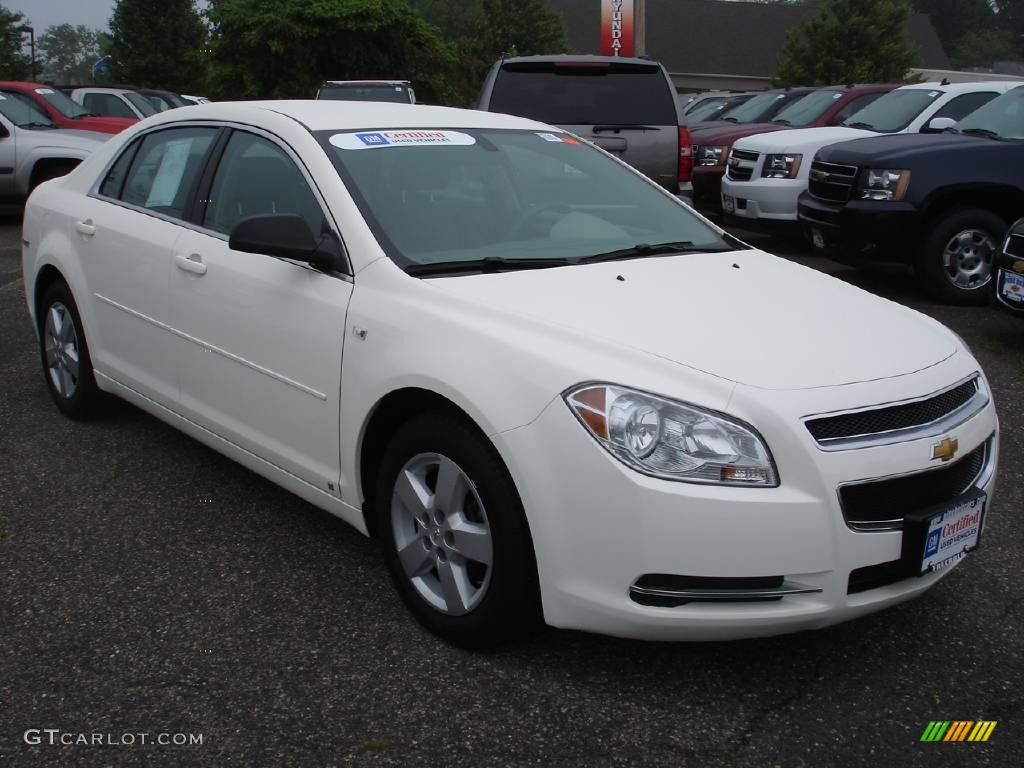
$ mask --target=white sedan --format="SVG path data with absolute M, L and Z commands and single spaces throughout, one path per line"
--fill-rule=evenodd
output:
M 611 156 L 556 128 L 505 115 L 420 106 L 292 101 L 212 104 L 158 114 L 108 141 L 70 175 L 39 186 L 25 208 L 23 264 L 27 303 L 39 336 L 42 374 L 57 407 L 73 419 L 97 416 L 111 394 L 124 398 L 379 540 L 398 592 L 419 621 L 451 642 L 476 648 L 501 642 L 541 617 L 553 626 L 650 639 L 717 639 L 762 636 L 829 625 L 907 600 L 932 586 L 978 544 L 996 473 L 998 425 L 987 381 L 966 346 L 942 324 L 841 282 L 744 245 Z

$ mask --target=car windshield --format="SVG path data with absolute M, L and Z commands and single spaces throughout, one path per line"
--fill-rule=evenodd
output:
M 954 130 L 961 133 L 975 133 L 1005 140 L 1024 140 L 1024 85 L 1007 92 L 993 100 L 967 116 L 957 123 Z
M 438 128 L 352 132 L 320 131 L 316 135 L 332 159 L 386 253 L 402 267 L 421 274 L 425 265 L 483 263 L 501 270 L 503 264 L 552 264 L 623 256 L 624 250 L 639 256 L 662 255 L 663 250 L 725 251 L 743 247 L 693 215 L 686 207 L 648 181 L 586 143 L 559 132 Z
M 895 133 L 904 129 L 932 103 L 943 95 L 944 91 L 938 89 L 913 88 L 894 90 L 882 96 L 844 121 L 843 126 L 870 130 L 882 133 Z
M 72 118 L 79 118 L 90 114 L 89 111 L 69 98 L 66 94 L 58 90 L 51 88 L 36 88 L 35 92 L 41 96 L 52 106 L 65 117 Z
M 163 98 L 157 95 L 145 95 L 144 97 L 150 102 L 157 111 L 162 112 L 172 109 L 176 106 L 173 105 Z
M 382 84 L 378 85 L 324 85 L 318 95 L 318 99 L 404 103 L 411 103 L 409 89 L 401 85 Z
M 125 91 L 122 94 L 131 104 L 135 106 L 144 117 L 148 117 L 158 113 L 156 107 L 145 97 L 137 93 Z
M 772 120 L 772 122 L 795 127 L 805 127 L 814 123 L 843 96 L 843 92 L 832 90 L 816 91 L 794 101 L 779 111 Z
M 719 119 L 727 120 L 739 123 L 751 123 L 763 121 L 772 115 L 779 107 L 781 102 L 786 99 L 786 93 L 769 92 L 758 95 L 720 115 Z
M 488 111 L 511 114 L 557 125 L 631 125 L 676 126 L 678 122 L 674 93 L 659 64 L 632 64 L 608 62 L 560 62 L 516 62 L 503 65 L 495 81 Z
M 685 116 L 685 121 L 689 123 L 694 123 L 710 119 L 729 106 L 727 100 L 722 100 L 710 100 L 690 110 Z
M 17 126 L 21 128 L 55 128 L 56 126 L 46 113 L 28 97 L 16 92 L 6 91 L 0 94 L 0 113 Z

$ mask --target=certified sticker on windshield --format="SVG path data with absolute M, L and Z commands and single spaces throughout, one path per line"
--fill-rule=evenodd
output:
M 54 89 L 44 88 L 36 88 L 35 91 L 37 94 L 44 95 L 49 95 L 54 93 Z
M 408 146 L 435 146 L 439 145 L 458 146 L 474 145 L 476 141 L 474 137 L 465 133 L 446 130 L 389 130 L 385 131 L 342 133 L 332 135 L 329 140 L 332 145 L 342 149 L 353 150 Z

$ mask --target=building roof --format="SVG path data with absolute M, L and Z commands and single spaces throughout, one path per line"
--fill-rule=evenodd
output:
M 823 11 L 819 7 L 779 3 L 729 2 L 722 0 L 646 0 L 647 54 L 675 74 L 700 73 L 772 78 L 776 75 L 778 61 L 788 32 Z M 549 6 L 560 13 L 570 50 L 580 53 L 598 52 L 600 48 L 600 0 L 548 0 Z M 907 23 L 907 37 L 921 54 L 917 65 L 924 68 L 949 69 L 949 60 L 927 14 L 912 14 Z

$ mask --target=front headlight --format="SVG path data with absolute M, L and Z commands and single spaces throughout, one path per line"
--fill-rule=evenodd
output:
M 663 479 L 696 483 L 742 486 L 776 487 L 779 483 L 773 460 L 765 443 L 753 428 L 723 414 L 625 387 L 609 384 L 584 384 L 563 394 L 564 400 L 590 434 L 618 460 L 637 471 Z
M 802 160 L 802 154 L 767 154 L 765 158 L 762 170 L 762 177 L 783 179 L 784 178 L 792 179 L 796 177 L 799 171 Z
M 696 149 L 696 159 L 697 165 L 707 167 L 716 166 L 724 164 L 728 148 L 724 146 L 698 146 Z
M 891 169 L 870 169 L 863 172 L 859 182 L 858 191 L 860 199 L 884 201 L 898 201 L 903 199 L 908 188 L 911 174 L 909 170 Z

